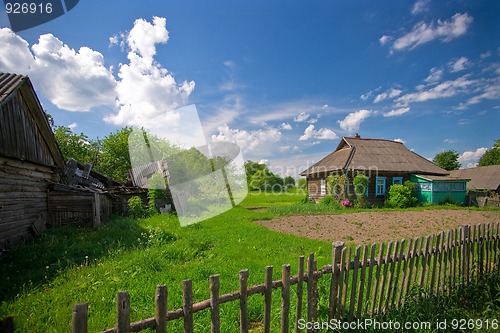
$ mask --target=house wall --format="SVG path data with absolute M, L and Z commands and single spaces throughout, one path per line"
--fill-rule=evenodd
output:
M 379 204 L 383 204 L 390 187 L 392 185 L 394 177 L 402 177 L 402 181 L 403 183 L 408 180 L 410 180 L 410 174 L 398 173 L 377 172 L 367 176 L 369 176 L 368 194 L 367 199 L 370 203 Z M 326 179 L 327 175 L 324 175 L 320 178 L 307 178 L 307 185 L 309 197 L 317 202 L 325 195 L 321 195 L 321 179 Z M 386 177 L 386 191 L 384 195 L 376 195 L 376 177 Z M 349 179 L 349 182 L 346 189 L 346 193 L 347 197 L 355 197 L 354 187 L 352 182 L 353 176 L 350 172 L 348 175 Z M 329 194 L 328 189 L 328 185 L 326 185 L 326 194 Z
M 21 161 L 0 156 L 0 248 L 8 248 L 22 240 L 29 239 L 32 234 L 32 225 L 39 216 L 46 222 L 48 217 L 47 202 L 47 182 L 53 179 L 54 175 L 54 169 L 47 166 L 44 166 L 29 162 Z
M 430 203 L 439 204 L 443 203 L 447 201 L 451 201 L 457 203 L 462 204 L 466 202 L 466 181 L 455 181 L 457 180 L 449 181 L 444 181 L 440 180 L 430 181 L 413 175 L 411 178 L 412 181 L 418 184 L 416 192 L 416 196 L 419 202 L 426 202 Z M 449 184 L 453 184 L 457 185 L 464 190 L 442 190 Z

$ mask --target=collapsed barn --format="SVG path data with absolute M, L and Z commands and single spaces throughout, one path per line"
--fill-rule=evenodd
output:
M 28 239 L 44 230 L 48 226 L 59 226 L 76 223 L 81 225 L 96 226 L 106 221 L 113 213 L 125 213 L 127 199 L 134 195 L 145 196 L 145 189 L 127 187 L 93 170 L 91 164 L 84 165 L 71 160 L 66 164 L 55 139 L 48 120 L 29 78 L 22 75 L 0 73 L 0 249 L 8 248 L 20 241 Z

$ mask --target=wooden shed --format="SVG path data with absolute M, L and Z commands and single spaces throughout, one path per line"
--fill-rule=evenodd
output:
M 48 182 L 59 182 L 61 173 L 64 167 L 64 161 L 38 98 L 28 77 L 21 75 L 0 73 L 0 248 L 8 247 L 22 239 L 29 238 L 33 232 L 39 232 L 48 220 Z

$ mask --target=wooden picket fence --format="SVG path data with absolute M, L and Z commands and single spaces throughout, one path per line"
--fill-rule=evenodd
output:
M 377 244 L 346 248 L 342 242 L 334 242 L 332 248 L 332 264 L 317 270 L 314 254 L 309 255 L 306 268 L 303 255 L 299 258 L 297 275 L 290 276 L 290 265 L 282 265 L 282 280 L 272 280 L 273 266 L 266 266 L 265 283 L 252 286 L 247 285 L 249 274 L 248 269 L 239 272 L 240 290 L 219 296 L 219 275 L 210 275 L 210 298 L 194 304 L 192 294 L 192 280 L 183 280 L 183 308 L 168 310 L 167 285 L 157 286 L 155 298 L 156 313 L 154 317 L 136 322 L 130 323 L 130 295 L 126 292 L 118 291 L 116 327 L 102 331 L 108 333 L 139 332 L 148 328 L 167 333 L 167 322 L 183 318 L 185 333 L 194 332 L 193 314 L 209 308 L 211 313 L 211 333 L 221 332 L 219 305 L 239 300 L 240 316 L 240 332 L 249 332 L 247 298 L 255 294 L 264 295 L 263 332 L 268 333 L 271 328 L 272 289 L 281 289 L 281 332 L 288 332 L 293 319 L 294 332 L 299 332 L 299 320 L 317 322 L 319 296 L 328 299 L 328 317 L 320 320 L 342 319 L 348 321 L 383 313 L 386 309 L 404 306 L 405 297 L 416 284 L 428 292 L 446 294 L 458 286 L 467 284 L 487 273 L 499 273 L 500 246 L 499 237 L 499 223 L 462 227 L 427 237 Z M 79 303 L 73 307 L 72 333 L 87 333 L 88 303 Z M 329 295 L 318 295 L 318 281 L 328 277 L 329 291 Z M 294 284 L 296 297 L 295 316 L 291 316 L 291 288 Z M 302 318 L 303 308 L 307 314 Z

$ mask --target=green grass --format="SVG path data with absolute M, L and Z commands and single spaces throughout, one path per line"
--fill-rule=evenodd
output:
M 96 332 L 115 326 L 116 307 L 115 302 L 117 290 L 129 291 L 131 298 L 131 321 L 154 317 L 154 292 L 157 285 L 168 284 L 169 310 L 180 308 L 182 303 L 182 280 L 190 278 L 193 282 L 194 301 L 198 302 L 209 298 L 209 275 L 220 274 L 221 294 L 239 290 L 239 270 L 250 269 L 249 286 L 263 283 L 265 266 L 274 265 L 273 280 L 281 279 L 281 264 L 291 264 L 291 273 L 296 275 L 298 257 L 314 252 L 320 268 L 331 261 L 331 244 L 276 232 L 254 223 L 255 220 L 270 219 L 278 215 L 332 213 L 331 208 L 311 204 L 303 205 L 297 204 L 305 195 L 296 189 L 284 194 L 251 192 L 239 206 L 214 218 L 181 229 L 175 215 L 160 215 L 145 219 L 114 218 L 98 228 L 65 227 L 49 230 L 33 242 L 16 248 L 0 256 L 1 275 L 0 280 L 0 318 L 13 315 L 17 332 L 67 332 L 71 330 L 72 306 L 76 303 L 89 301 L 89 332 Z M 221 305 L 222 332 L 236 332 L 240 323 L 238 302 Z M 263 297 L 256 295 L 249 298 L 249 316 L 253 326 L 260 327 L 263 315 Z M 196 331 L 209 332 L 210 311 L 195 314 Z M 273 297 L 272 331 L 276 331 L 279 324 L 280 293 L 274 292 Z M 170 332 L 182 331 L 182 319 L 169 323 Z M 340 209 L 333 212 L 345 213 L 370 210 Z M 325 308 L 326 301 L 324 297 L 320 301 L 320 310 Z M 320 288 L 327 290 L 327 281 L 320 282 Z M 435 207 L 420 207 L 413 210 L 436 209 Z M 292 291 L 292 310 L 293 314 L 294 295 Z M 246 209 L 263 206 L 264 209 Z

